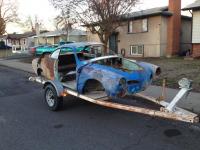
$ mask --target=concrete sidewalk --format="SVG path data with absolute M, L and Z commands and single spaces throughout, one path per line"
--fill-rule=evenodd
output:
M 5 59 L 1 59 L 0 61 L 0 65 L 5 66 L 12 68 L 18 69 L 24 71 L 31 73 L 35 73 L 34 72 L 32 68 L 32 65 L 27 63 L 20 62 L 19 59 L 11 59 L 7 60 Z
M 178 104 L 179 107 L 190 110 L 191 111 L 200 114 L 200 93 L 191 92 L 187 99 L 185 99 L 183 98 Z M 27 63 L 23 63 L 18 60 L 20 59 L 14 59 L 10 60 L 0 60 L 0 65 L 25 71 L 30 73 L 34 73 L 32 67 L 32 65 Z M 162 88 L 158 86 L 151 86 L 145 91 L 143 92 L 147 95 L 155 97 L 159 97 L 161 94 L 161 92 Z M 178 92 L 179 91 L 178 89 L 174 89 L 166 88 L 166 93 L 167 93 L 166 97 L 166 101 L 171 101 Z

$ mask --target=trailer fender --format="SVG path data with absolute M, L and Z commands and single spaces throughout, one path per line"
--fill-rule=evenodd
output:
M 51 80 L 49 80 L 45 82 L 43 88 L 43 89 L 48 85 L 52 85 L 55 89 L 57 93 L 58 98 L 59 97 L 63 96 L 64 90 L 63 85 L 58 81 L 52 80 L 54 81 Z

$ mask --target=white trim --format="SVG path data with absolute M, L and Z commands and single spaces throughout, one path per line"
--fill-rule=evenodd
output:
M 142 45 L 132 45 L 130 47 L 130 55 L 135 56 L 143 56 L 144 54 L 144 46 Z M 139 53 L 139 47 L 141 46 L 142 48 L 142 53 Z M 133 48 L 135 48 L 136 53 L 133 52 Z

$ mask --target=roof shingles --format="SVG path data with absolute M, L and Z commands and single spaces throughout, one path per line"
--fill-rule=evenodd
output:
M 166 6 L 163 7 L 159 7 L 148 9 L 135 12 L 126 14 L 122 17 L 126 19 L 139 18 L 149 16 L 160 15 L 167 16 L 171 16 L 173 13 L 169 11 L 168 12 L 168 7 Z
M 187 10 L 196 9 L 200 9 L 200 0 L 196 0 L 195 2 L 189 5 L 182 9 L 183 10 Z

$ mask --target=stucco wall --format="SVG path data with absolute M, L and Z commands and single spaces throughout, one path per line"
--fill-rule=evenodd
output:
M 168 18 L 166 17 L 162 17 L 161 20 L 160 36 L 160 56 L 165 56 L 166 55 L 167 43 L 167 30 Z
M 55 44 L 54 39 L 54 37 L 48 37 L 47 40 L 47 44 Z
M 87 41 L 92 42 L 100 42 L 99 36 L 96 34 L 92 34 L 88 28 L 87 30 Z
M 200 10 L 196 11 L 193 11 L 193 24 L 192 39 L 192 43 L 200 43 Z
M 87 36 L 83 35 L 78 36 L 74 35 L 70 35 L 72 36 L 69 36 L 69 41 L 73 41 L 78 42 L 87 41 Z
M 160 57 L 160 30 L 161 20 L 161 16 L 157 16 L 153 17 L 149 17 L 148 20 L 148 32 L 129 34 L 128 31 L 128 23 L 127 23 L 120 27 L 118 29 L 119 34 L 118 35 L 118 48 L 119 54 L 123 48 L 127 51 L 126 52 L 125 56 L 128 57 L 135 57 L 132 55 L 130 55 L 130 46 L 133 45 L 144 45 L 144 57 Z
M 35 45 L 46 44 L 46 39 L 41 37 L 37 38 L 34 38 L 34 41 Z
M 125 49 L 125 56 L 128 57 L 138 57 L 136 56 L 130 55 L 131 44 L 132 45 L 144 45 L 144 57 L 159 57 L 166 56 L 167 45 L 168 21 L 169 17 L 159 16 L 155 16 L 153 17 L 149 17 L 148 20 L 148 32 L 138 33 L 128 33 L 128 22 L 124 22 L 122 26 L 121 26 L 117 29 L 118 35 L 118 53 L 121 53 L 121 49 Z M 190 42 L 191 44 L 191 20 L 186 19 L 182 19 L 181 34 L 180 42 L 181 50 L 181 51 L 185 51 L 192 48 Z M 88 41 L 99 41 L 99 39 L 97 35 L 91 34 L 91 32 L 88 32 Z
M 55 36 L 54 39 L 54 43 L 57 44 L 59 43 L 61 38 L 59 36 Z

